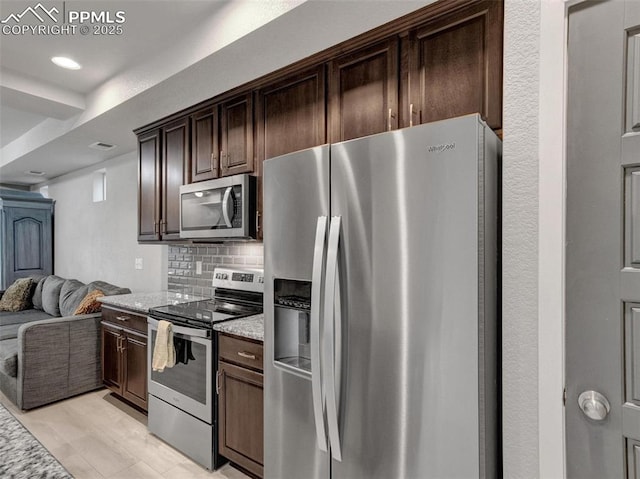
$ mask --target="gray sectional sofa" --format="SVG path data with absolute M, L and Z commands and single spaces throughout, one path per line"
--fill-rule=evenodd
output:
M 74 316 L 77 307 L 88 292 L 98 289 L 106 295 L 125 294 L 132 291 L 101 281 L 96 281 L 86 285 L 76 280 L 67 280 L 52 275 L 32 278 L 37 285 L 32 296 L 33 308 L 15 312 L 0 311 L 0 390 L 21 409 L 30 409 L 101 387 L 100 360 L 100 313 L 87 314 Z

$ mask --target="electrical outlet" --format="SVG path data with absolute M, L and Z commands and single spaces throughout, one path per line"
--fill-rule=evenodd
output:
M 202 273 L 202 261 L 196 261 L 196 273 L 197 275 L 201 275 Z
M 142 270 L 143 268 L 143 258 L 135 258 L 135 269 L 138 270 Z

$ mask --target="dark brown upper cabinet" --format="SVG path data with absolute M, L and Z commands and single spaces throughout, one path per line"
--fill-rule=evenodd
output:
M 238 96 L 221 104 L 221 147 L 220 160 L 221 176 L 225 176 L 243 173 L 249 173 L 254 171 L 254 150 L 253 109 L 252 92 Z
M 159 128 L 138 136 L 139 168 L 138 213 L 138 241 L 174 240 L 179 238 L 179 188 L 188 181 L 190 161 L 189 154 L 189 118 L 183 118 Z
M 202 103 L 136 130 L 139 141 L 139 242 L 179 239 L 179 188 L 181 184 L 243 173 L 256 174 L 258 187 L 257 238 L 262 239 L 262 162 L 272 157 L 330 142 L 335 143 L 386 131 L 478 112 L 494 130 L 502 129 L 503 0 L 440 0 L 412 13 L 210 99 Z
M 259 91 L 257 98 L 258 159 L 263 160 L 326 143 L 325 98 L 325 86 L 324 67 L 321 65 L 304 72 L 296 74 Z
M 191 145 L 191 182 L 195 182 L 217 178 L 219 175 L 220 152 L 218 136 L 219 126 L 218 110 L 217 106 L 211 106 L 195 113 L 191 116 L 191 130 L 192 134 Z
M 163 240 L 180 239 L 180 204 L 179 190 L 182 185 L 188 183 L 189 175 L 190 155 L 189 119 L 185 117 L 168 125 L 163 128 L 163 145 L 162 180 L 162 216 L 160 227 L 160 233 Z
M 329 104 L 330 142 L 338 142 L 398 128 L 398 78 L 399 74 L 398 51 L 398 42 L 395 37 L 338 58 L 329 62 Z
M 257 94 L 256 115 L 257 142 L 258 202 L 258 217 L 257 228 L 258 238 L 262 238 L 262 161 L 273 157 L 326 143 L 325 90 L 325 69 L 323 64 L 311 69 L 290 75 L 282 80 L 259 90 Z
M 152 241 L 160 239 L 160 187 L 161 181 L 160 177 L 161 171 L 161 129 L 154 129 L 138 137 L 138 241 Z
M 502 127 L 502 61 L 503 3 L 492 0 L 478 2 L 452 14 L 439 17 L 410 32 L 408 40 L 409 46 L 409 93 L 403 106 L 406 110 L 406 115 L 402 115 L 404 127 L 478 112 L 491 128 L 498 129 Z

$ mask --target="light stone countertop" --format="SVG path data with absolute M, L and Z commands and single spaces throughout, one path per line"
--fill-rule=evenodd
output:
M 166 291 L 160 291 L 158 292 L 145 292 L 106 296 L 97 299 L 105 305 L 123 308 L 129 310 L 147 314 L 150 308 L 155 307 L 206 299 L 198 296 Z
M 258 314 L 249 317 L 217 323 L 213 325 L 214 330 L 261 341 L 264 341 L 264 314 Z

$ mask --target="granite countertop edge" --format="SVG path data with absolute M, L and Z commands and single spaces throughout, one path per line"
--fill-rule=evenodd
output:
M 144 313 L 148 313 L 149 309 L 155 307 L 192 301 L 202 300 L 202 297 L 166 291 L 157 291 L 155 292 L 149 292 L 131 293 L 118 295 L 102 296 L 97 300 L 108 306 L 123 308 L 129 310 Z
M 239 319 L 226 321 L 214 324 L 213 329 L 218 331 L 264 342 L 264 315 L 262 314 L 255 315 Z

